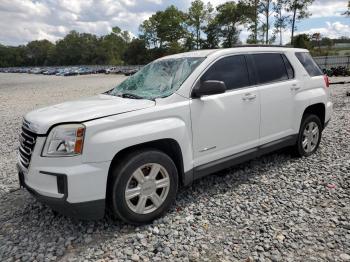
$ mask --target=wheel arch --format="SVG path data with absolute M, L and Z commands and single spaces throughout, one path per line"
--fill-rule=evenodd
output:
M 316 104 L 309 105 L 304 111 L 302 119 L 303 119 L 305 115 L 309 114 L 313 114 L 319 117 L 323 128 L 325 127 L 325 118 L 326 108 L 324 104 L 325 103 L 314 103 Z
M 116 153 L 111 162 L 108 173 L 106 194 L 108 194 L 108 187 L 111 183 L 112 175 L 112 168 L 117 165 L 119 161 L 128 155 L 135 151 L 145 149 L 155 149 L 160 151 L 168 155 L 174 162 L 176 166 L 178 172 L 180 185 L 184 185 L 187 184 L 185 174 L 184 169 L 183 156 L 181 148 L 179 144 L 176 140 L 169 138 L 155 140 L 134 145 L 123 149 Z

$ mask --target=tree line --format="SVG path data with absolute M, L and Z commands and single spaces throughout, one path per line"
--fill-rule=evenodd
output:
M 205 3 L 201 0 L 194 0 L 187 11 L 183 12 L 173 5 L 162 11 L 158 11 L 140 25 L 138 37 L 132 38 L 129 32 L 123 30 L 118 27 L 114 27 L 111 33 L 100 37 L 93 34 L 72 31 L 63 38 L 55 43 L 45 40 L 32 41 L 27 44 L 15 47 L 0 45 L 0 67 L 19 66 L 25 66 L 95 64 L 121 65 L 126 64 L 143 64 L 165 55 L 197 49 L 210 48 L 231 47 L 241 43 L 239 36 L 243 28 L 251 32 L 246 43 L 251 44 L 263 44 L 284 43 L 283 32 L 290 26 L 291 32 L 290 44 L 293 45 L 295 40 L 294 34 L 297 22 L 310 16 L 308 8 L 315 0 L 241 0 L 237 2 L 229 1 L 214 8 L 210 2 Z

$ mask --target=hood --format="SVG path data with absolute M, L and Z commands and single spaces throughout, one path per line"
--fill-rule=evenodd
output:
M 85 98 L 79 100 L 66 102 L 59 104 L 38 109 L 30 112 L 23 117 L 30 123 L 30 128 L 38 134 L 45 134 L 52 125 L 67 122 L 82 122 L 96 118 L 129 112 L 154 106 L 155 102 L 150 100 L 136 99 L 131 99 L 101 94 L 93 97 Z

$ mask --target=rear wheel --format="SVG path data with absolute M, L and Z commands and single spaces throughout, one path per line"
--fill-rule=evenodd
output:
M 112 178 L 109 195 L 110 208 L 113 214 L 127 223 L 138 224 L 148 223 L 161 216 L 171 205 L 175 199 L 178 185 L 178 175 L 176 167 L 170 157 L 162 152 L 155 150 L 142 150 L 129 155 L 122 160 L 120 164 L 115 167 L 112 172 Z
M 298 136 L 297 144 L 295 145 L 294 149 L 294 153 L 298 156 L 309 156 L 316 152 L 317 149 L 321 140 L 322 128 L 321 122 L 318 116 L 312 114 L 304 115 Z

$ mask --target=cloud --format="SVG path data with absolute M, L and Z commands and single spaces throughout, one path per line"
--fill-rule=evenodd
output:
M 319 33 L 322 35 L 320 36 L 325 36 L 331 38 L 338 38 L 342 36 L 350 37 L 350 25 L 348 24 L 344 24 L 338 21 L 336 22 L 326 22 L 326 27 L 313 28 L 299 32 L 296 33 L 300 34 L 304 34 L 302 33 L 308 34 Z
M 187 6 L 187 0 L 145 0 L 141 2 L 136 0 L 38 0 L 34 1 L 28 0 L 0 0 L 0 43 L 8 45 L 13 45 L 24 44 L 30 41 L 40 39 L 47 39 L 53 42 L 61 38 L 71 30 L 76 30 L 80 32 L 86 32 L 98 35 L 108 34 L 114 26 L 118 26 L 124 30 L 130 31 L 133 35 L 137 35 L 139 25 L 156 11 L 163 9 L 172 4 L 180 4 L 180 6 Z
M 347 0 L 331 0 L 333 1 L 327 0 L 317 0 L 310 6 L 309 10 L 312 14 L 312 18 L 322 17 L 339 16 L 346 11 L 347 6 L 348 2 Z
M 188 9 L 192 0 L 0 0 L 0 44 L 15 45 L 24 44 L 30 41 L 40 39 L 47 39 L 53 42 L 63 37 L 71 30 L 76 30 L 80 32 L 86 32 L 98 35 L 108 34 L 114 26 L 118 26 L 124 30 L 130 31 L 133 35 L 137 35 L 139 26 L 142 22 L 158 10 L 163 10 L 168 6 L 172 4 L 184 11 Z M 310 9 L 313 14 L 312 18 L 321 17 L 337 16 L 346 10 L 347 0 L 316 0 Z M 323 28 L 314 28 L 329 35 L 337 35 L 343 30 L 343 36 L 345 31 L 349 32 L 348 27 L 344 27 L 340 30 L 337 30 L 344 24 L 331 23 Z M 212 0 L 211 3 L 216 6 L 225 2 L 225 0 Z M 241 34 L 243 42 L 248 34 L 244 29 Z

